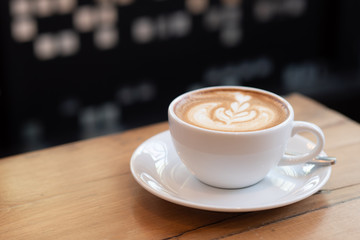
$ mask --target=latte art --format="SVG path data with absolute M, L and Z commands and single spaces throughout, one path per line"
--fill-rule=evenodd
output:
M 249 91 L 241 91 L 240 90 L 212 90 L 204 92 L 195 93 L 184 99 L 177 105 L 175 111 L 178 116 L 185 121 L 196 126 L 213 130 L 228 131 L 253 131 L 268 128 L 277 125 L 286 119 L 287 115 L 287 109 L 283 104 L 270 96 L 260 93 Z

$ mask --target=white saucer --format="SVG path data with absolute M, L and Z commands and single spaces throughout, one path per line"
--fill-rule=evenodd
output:
M 204 184 L 197 180 L 184 166 L 176 153 L 172 143 L 169 131 L 165 131 L 150 138 L 140 145 L 133 154 L 130 164 L 132 174 L 139 184 L 151 193 L 161 198 L 180 205 L 199 209 L 215 211 L 232 212 L 240 212 L 264 210 L 284 206 L 302 200 L 317 192 L 329 179 L 331 172 L 331 166 L 325 166 L 319 167 L 312 164 L 305 164 L 293 166 L 279 167 L 274 169 L 260 182 L 250 187 L 239 189 L 221 189 L 212 187 Z M 307 151 L 315 145 L 305 138 L 297 135 L 289 141 L 288 148 L 289 152 L 303 152 Z

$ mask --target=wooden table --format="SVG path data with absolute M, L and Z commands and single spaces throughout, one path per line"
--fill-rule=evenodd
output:
M 241 213 L 219 213 L 188 208 L 165 201 L 149 193 L 137 184 L 130 172 L 129 161 L 134 150 L 146 139 L 169 128 L 167 123 L 161 123 L 116 134 L 73 143 L 1 159 L 0 164 L 0 240 L 33 239 L 39 240 L 70 239 L 102 240 L 139 239 L 307 239 L 360 239 L 360 128 L 359 124 L 299 94 L 292 94 L 286 98 L 294 105 L 296 120 L 303 120 L 313 122 L 320 126 L 324 131 L 326 138 L 325 152 L 329 155 L 336 156 L 338 160 L 327 183 L 319 192 L 308 198 L 292 205 L 265 211 Z

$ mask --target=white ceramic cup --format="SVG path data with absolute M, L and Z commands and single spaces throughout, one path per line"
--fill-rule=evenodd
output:
M 322 151 L 325 142 L 322 130 L 314 124 L 308 122 L 298 121 L 294 121 L 294 112 L 292 106 L 283 98 L 273 93 L 259 89 L 244 87 L 230 86 L 232 87 L 210 87 L 212 89 L 219 88 L 227 88 L 249 90 L 260 92 L 274 97 L 286 105 L 289 111 L 288 117 L 284 121 L 277 125 L 266 129 L 247 132 L 230 132 L 205 129 L 188 123 L 179 118 L 174 111 L 174 106 L 183 98 L 194 92 L 208 90 L 209 88 L 205 88 L 188 92 L 175 98 L 168 107 L 168 117 L 172 141 L 181 160 L 190 172 L 198 179 L 202 182 L 215 187 L 224 188 L 243 188 L 254 184 L 262 180 L 273 167 L 280 165 L 292 165 L 306 162 L 317 156 Z M 310 152 L 294 156 L 285 154 L 286 146 L 289 139 L 296 134 L 303 131 L 310 132 L 316 136 L 317 140 L 316 145 Z

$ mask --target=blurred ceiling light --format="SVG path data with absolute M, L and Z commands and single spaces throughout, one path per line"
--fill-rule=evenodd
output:
M 294 0 L 278 1 L 274 1 L 261 0 L 257 1 L 254 7 L 254 14 L 258 21 L 266 22 L 270 20 L 272 18 L 277 15 L 287 15 L 291 16 L 296 17 L 300 16 L 305 10 L 306 6 L 306 1 L 304 0 Z
M 57 43 L 56 38 L 51 34 L 41 34 L 35 39 L 34 46 L 34 52 L 36 57 L 40 60 L 48 60 L 53 58 L 57 56 L 58 52 Z
M 33 7 L 35 8 L 34 11 L 37 15 L 37 16 L 42 17 L 46 17 L 50 16 L 54 13 L 55 7 L 54 2 L 51 0 L 35 0 L 34 3 Z
M 304 11 L 306 7 L 306 1 L 304 0 L 289 0 L 284 2 L 282 7 L 283 9 L 283 11 L 285 11 L 289 14 L 293 16 L 297 16 L 301 15 Z
M 118 18 L 118 14 L 116 9 L 114 6 L 106 4 L 103 4 L 99 6 L 98 13 L 98 20 L 101 25 L 111 25 L 116 23 Z
M 25 42 L 30 41 L 34 38 L 37 33 L 37 25 L 34 19 L 27 17 L 17 17 L 12 21 L 11 28 L 12 36 L 16 41 L 21 42 Z
M 195 14 L 201 14 L 205 12 L 209 5 L 209 0 L 186 0 L 185 3 L 186 7 L 190 13 Z
M 77 5 L 77 0 L 56 0 L 56 7 L 57 11 L 61 14 L 65 14 L 72 13 L 75 8 Z
M 135 1 L 133 0 L 114 0 L 121 6 L 125 6 L 133 3 Z
M 227 46 L 228 47 L 232 47 L 238 44 L 240 41 L 242 37 L 242 30 L 238 27 L 235 26 L 231 27 L 227 27 L 221 30 L 220 35 L 220 39 L 223 45 Z
M 256 18 L 260 21 L 264 22 L 269 21 L 272 17 L 274 13 L 274 6 L 270 2 L 264 1 L 258 1 L 254 8 L 254 14 Z
M 207 11 L 205 16 L 204 17 L 204 24 L 207 29 L 211 31 L 217 30 L 220 26 L 222 15 L 221 16 L 221 11 L 216 7 L 212 7 Z
M 10 13 L 14 16 L 27 16 L 31 15 L 32 11 L 32 7 L 30 2 L 27 0 L 11 0 L 9 4 L 10 8 Z
M 58 41 L 59 53 L 63 56 L 69 56 L 73 55 L 78 51 L 80 46 L 78 34 L 71 30 L 65 30 L 61 32 L 60 32 L 58 36 Z
M 96 9 L 90 6 L 83 6 L 79 8 L 78 8 L 74 14 L 73 20 L 75 25 L 76 29 L 82 32 L 87 32 L 92 31 L 97 23 L 97 13 Z
M 171 35 L 178 37 L 182 37 L 186 35 L 190 32 L 191 28 L 191 20 L 189 15 L 184 12 L 180 11 L 179 11 L 175 13 L 170 17 L 169 26 L 169 28 L 171 32 Z
M 94 36 L 94 40 L 95 44 L 99 49 L 103 49 L 104 50 L 112 48 L 116 46 L 118 42 L 119 37 L 118 36 L 118 31 L 116 28 L 109 26 L 102 26 L 95 31 Z
M 151 41 L 152 41 L 155 36 L 155 27 L 154 23 L 150 18 L 146 17 L 142 17 L 135 20 L 132 26 L 132 35 L 135 41 L 139 43 L 147 43 Z

